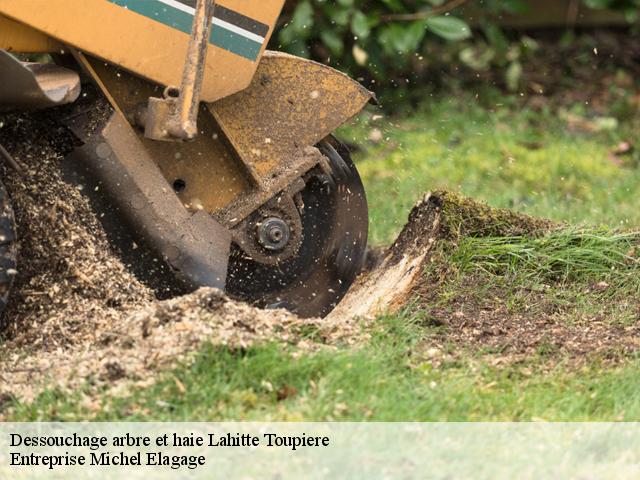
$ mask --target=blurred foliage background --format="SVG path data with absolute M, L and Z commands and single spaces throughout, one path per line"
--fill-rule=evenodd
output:
M 638 34 L 640 11 L 640 0 L 337 0 L 296 0 L 287 2 L 278 33 L 272 41 L 272 47 L 329 64 L 350 74 L 382 95 L 388 95 L 395 89 L 394 107 L 408 102 L 399 102 L 397 97 L 404 95 L 409 102 L 417 84 L 447 82 L 461 69 L 485 77 L 490 71 L 492 81 L 502 88 L 515 92 L 522 88 L 523 66 L 540 47 L 539 42 L 524 33 L 527 29 L 514 29 L 513 26 L 565 26 L 562 36 L 552 37 L 551 41 L 567 48 L 574 39 L 573 30 L 585 21 L 598 22 L 601 18 Z

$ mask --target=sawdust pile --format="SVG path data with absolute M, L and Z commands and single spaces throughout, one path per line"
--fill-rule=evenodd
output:
M 347 324 L 335 325 L 300 319 L 283 311 L 263 311 L 231 301 L 218 292 L 204 289 L 193 294 L 165 302 L 156 302 L 151 290 L 137 280 L 111 248 L 102 226 L 79 189 L 65 181 L 61 169 L 62 158 L 73 146 L 73 139 L 45 113 L 0 117 L 0 141 L 23 167 L 21 174 L 2 166 L 2 177 L 14 204 L 20 241 L 18 262 L 19 270 L 10 305 L 5 315 L 0 346 L 0 398 L 33 399 L 45 386 L 69 389 L 84 384 L 112 387 L 124 382 L 143 383 L 150 380 L 158 368 L 181 359 L 206 341 L 242 348 L 260 340 L 277 340 L 311 348 L 317 344 L 351 341 L 356 332 Z
M 107 387 L 114 392 L 120 387 L 147 386 L 153 383 L 159 370 L 173 366 L 180 360 L 188 361 L 201 345 L 208 343 L 242 349 L 258 342 L 279 342 L 292 344 L 303 350 L 314 350 L 324 345 L 353 342 L 360 332 L 354 325 L 333 324 L 317 320 L 301 319 L 283 310 L 263 311 L 242 303 L 232 301 L 216 289 L 201 289 L 194 293 L 175 299 L 153 303 L 132 313 L 113 317 L 108 328 L 98 328 L 90 341 L 67 346 L 56 350 L 31 352 L 25 356 L 22 350 L 9 348 L 2 372 L 7 383 L 5 392 L 25 400 L 32 400 L 41 390 L 41 384 L 45 381 L 48 388 L 71 389 L 78 387 Z
M 100 324 L 107 324 L 120 312 L 152 300 L 151 292 L 138 282 L 111 251 L 104 232 L 81 192 L 64 181 L 60 167 L 61 158 L 73 147 L 73 138 L 46 115 L 5 117 L 0 132 L 0 141 L 19 163 L 23 170 L 21 174 L 4 166 L 2 177 L 14 205 L 19 239 L 18 274 L 11 301 L 4 317 L 5 327 L 3 334 L 14 345 L 27 346 L 31 348 L 53 350 L 84 342 Z

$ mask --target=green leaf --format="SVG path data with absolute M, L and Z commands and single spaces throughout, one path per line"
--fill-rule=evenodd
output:
M 332 30 L 324 30 L 320 36 L 323 43 L 330 50 L 333 55 L 341 55 L 344 50 L 344 44 L 340 36 L 339 36 Z
M 607 9 L 611 7 L 613 2 L 611 1 L 613 0 L 583 0 L 584 4 L 588 7 L 594 9 Z
M 471 32 L 470 28 L 466 22 L 456 17 L 448 16 L 435 16 L 425 20 L 426 25 L 434 34 L 451 41 L 463 40 L 471 37 Z
M 388 8 L 395 12 L 401 12 L 406 10 L 401 0 L 381 0 Z
M 378 37 L 380 42 L 387 53 L 391 55 L 398 54 L 405 54 L 417 50 L 423 40 L 425 33 L 424 22 L 414 22 L 408 26 L 397 24 L 392 24 L 384 27 Z
M 460 60 L 466 65 L 475 70 L 480 71 L 487 70 L 490 66 L 492 61 L 495 57 L 495 51 L 491 48 L 481 49 L 477 47 L 468 47 L 461 50 L 459 54 Z
M 640 13 L 637 8 L 636 10 L 632 8 L 624 11 L 625 18 L 628 23 L 633 23 L 637 22 L 640 14 Z
M 530 5 L 528 0 L 501 0 L 500 6 L 503 11 L 513 15 L 522 15 L 526 14 L 530 12 Z
M 354 34 L 361 39 L 366 39 L 370 35 L 370 31 L 369 21 L 367 17 L 364 13 L 360 11 L 356 11 L 353 16 L 351 22 L 351 29 Z
M 505 78 L 507 85 L 508 89 L 513 92 L 517 91 L 519 86 L 523 71 L 522 65 L 517 61 L 510 64 L 505 73 Z
M 343 27 L 349 25 L 350 20 L 351 16 L 351 9 L 342 9 L 334 8 L 330 16 L 331 21 L 337 25 Z
M 290 27 L 297 33 L 309 32 L 314 23 L 313 7 L 309 1 L 304 1 L 299 3 L 295 10 L 290 23 Z
M 499 55 L 503 55 L 508 50 L 509 46 L 509 41 L 504 34 L 500 27 L 492 23 L 489 23 L 484 26 L 484 33 L 489 43 L 492 47 Z

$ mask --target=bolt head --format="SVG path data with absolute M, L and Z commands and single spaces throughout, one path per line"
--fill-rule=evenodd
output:
M 271 217 L 266 219 L 258 225 L 257 231 L 258 237 L 258 241 L 263 248 L 269 251 L 274 251 L 274 252 L 283 250 L 289 242 L 290 236 L 290 229 L 286 222 L 279 218 L 275 217 Z

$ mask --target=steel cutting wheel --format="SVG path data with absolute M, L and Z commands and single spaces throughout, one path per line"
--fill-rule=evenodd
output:
M 304 187 L 290 198 L 294 209 L 269 215 L 261 224 L 261 231 L 251 230 L 259 247 L 269 252 L 261 258 L 235 246 L 229 259 L 225 291 L 232 297 L 266 308 L 284 308 L 304 317 L 325 316 L 337 305 L 355 279 L 363 264 L 368 234 L 368 209 L 363 185 L 347 149 L 334 138 L 329 137 L 316 145 L 327 159 L 328 167 L 318 166 L 304 176 Z M 92 108 L 86 117 L 76 121 L 76 115 L 66 114 L 74 123 L 70 126 L 85 144 L 73 152 L 65 163 L 65 175 L 71 182 L 82 184 L 114 247 L 132 267 L 136 275 L 155 290 L 162 299 L 188 291 L 192 288 L 180 282 L 144 238 L 121 217 L 126 206 L 121 208 L 105 188 L 93 188 L 95 178 L 91 170 L 85 166 L 101 162 L 92 144 L 106 141 L 96 134 L 93 126 L 111 117 L 102 113 L 100 109 Z M 283 238 L 295 245 L 295 251 L 285 256 L 281 244 L 287 243 Z M 265 204 L 253 213 L 269 210 L 273 207 Z M 73 109 L 84 107 L 79 101 Z M 97 119 L 92 119 L 93 112 L 97 112 Z M 129 248 L 132 243 L 137 244 L 135 249 Z
M 355 279 L 364 261 L 368 231 L 368 211 L 365 193 L 360 177 L 347 149 L 333 137 L 329 137 L 317 146 L 328 159 L 332 171 L 328 174 L 319 172 L 310 176 L 301 195 L 303 208 L 299 211 L 302 222 L 302 242 L 295 256 L 275 266 L 262 264 L 248 258 L 238 250 L 231 256 L 227 283 L 228 293 L 233 297 L 247 300 L 267 308 L 285 308 L 301 316 L 307 317 L 327 315 L 343 297 Z

